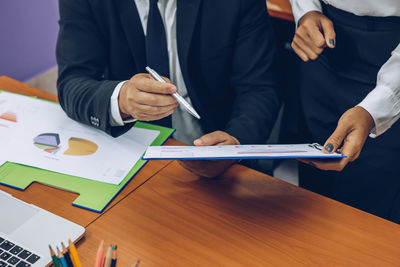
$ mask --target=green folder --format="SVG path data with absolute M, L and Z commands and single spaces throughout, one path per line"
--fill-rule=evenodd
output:
M 21 190 L 25 190 L 28 186 L 34 182 L 45 184 L 57 188 L 80 194 L 74 201 L 72 205 L 97 212 L 101 213 L 112 200 L 127 184 L 134 176 L 148 161 L 140 159 L 133 167 L 123 181 L 118 185 L 109 184 L 73 176 L 50 171 L 34 167 L 27 166 L 9 162 L 4 163 L 0 168 L 0 184 L 12 187 Z M 155 130 L 161 132 L 151 145 L 156 146 L 162 145 L 173 133 L 174 129 L 164 127 L 142 122 L 136 122 L 134 127 Z

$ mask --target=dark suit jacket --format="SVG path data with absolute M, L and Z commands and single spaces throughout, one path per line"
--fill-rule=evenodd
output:
M 217 130 L 225 131 L 235 137 L 242 143 L 256 143 L 265 142 L 276 118 L 279 105 L 277 93 L 276 50 L 274 37 L 264 0 L 177 0 L 177 39 L 180 64 L 186 86 L 194 107 L 202 117 L 201 125 L 205 133 Z M 146 61 L 145 50 L 145 39 L 142 26 L 134 0 L 59 0 L 60 14 L 60 29 L 57 46 L 57 59 L 59 67 L 58 94 L 61 106 L 70 117 L 78 121 L 101 129 L 115 137 L 129 130 L 132 124 L 121 127 L 112 127 L 109 122 L 110 98 L 116 85 L 121 81 L 130 79 L 135 74 L 145 72 Z

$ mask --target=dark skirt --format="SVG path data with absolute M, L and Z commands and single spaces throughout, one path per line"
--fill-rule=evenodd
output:
M 333 132 L 341 115 L 347 110 L 358 104 L 376 85 L 377 73 L 382 66 L 390 57 L 392 52 L 400 42 L 400 17 L 377 17 L 359 16 L 325 5 L 323 13 L 333 21 L 337 37 L 337 44 L 335 49 L 326 48 L 321 56 L 315 61 L 302 63 L 299 83 L 301 105 L 300 132 L 303 142 L 316 142 L 323 144 Z M 349 163 L 342 172 L 328 171 L 321 171 L 313 167 L 302 164 L 299 169 L 300 186 L 315 192 L 329 197 L 378 216 L 400 223 L 400 123 L 396 122 L 386 133 L 374 139 L 368 138 L 358 159 L 354 163 Z

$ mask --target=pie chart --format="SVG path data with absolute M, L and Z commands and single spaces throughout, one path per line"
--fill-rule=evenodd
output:
M 16 124 L 17 120 L 17 116 L 16 113 L 15 113 L 11 111 L 8 111 L 0 115 L 0 119 L 6 120 L 8 121 L 15 122 Z
M 56 133 L 43 133 L 45 134 L 41 134 L 34 138 L 34 145 L 40 149 L 44 150 L 46 152 L 53 154 L 55 154 L 59 151 L 60 147 L 59 148 L 60 140 L 59 135 Z
M 97 151 L 98 147 L 99 146 L 95 143 L 91 141 L 85 139 L 73 137 L 71 137 L 68 141 L 68 148 L 64 153 L 65 155 L 76 156 L 84 156 L 93 154 Z
M 68 138 L 68 146 L 67 150 L 62 154 L 72 156 L 85 156 L 94 154 L 98 149 L 98 145 L 90 140 L 74 137 Z M 43 133 L 34 138 L 34 145 L 40 149 L 44 150 L 44 151 L 52 154 L 56 154 L 60 149 L 60 138 L 59 134 L 55 133 Z

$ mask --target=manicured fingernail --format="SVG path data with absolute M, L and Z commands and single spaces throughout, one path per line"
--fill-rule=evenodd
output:
M 201 145 L 203 143 L 201 139 L 198 139 L 194 141 L 194 144 L 197 145 Z
M 331 152 L 333 151 L 334 147 L 332 144 L 329 143 L 325 146 L 325 150 L 330 153 Z
M 335 46 L 335 40 L 334 39 L 330 39 L 329 42 L 334 48 Z
M 170 92 L 173 93 L 174 93 L 178 90 L 177 89 L 175 86 L 171 86 L 170 88 Z

